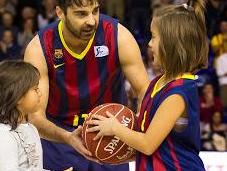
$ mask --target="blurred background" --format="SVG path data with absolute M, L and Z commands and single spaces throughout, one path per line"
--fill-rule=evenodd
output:
M 208 68 L 198 72 L 199 78 L 199 85 L 201 118 L 201 149 L 204 151 L 218 151 L 220 152 L 227 151 L 227 0 L 207 0 L 206 11 L 206 16 L 207 36 L 209 40 L 210 51 L 209 52 L 209 63 Z M 48 24 L 56 20 L 57 20 L 55 13 L 55 0 L 0 0 L 0 61 L 10 59 L 23 58 L 24 49 L 28 43 L 34 36 L 38 30 L 43 28 Z M 151 37 L 150 34 L 150 22 L 152 18 L 152 13 L 158 8 L 170 4 L 180 4 L 185 3 L 186 0 L 103 0 L 100 2 L 101 6 L 101 12 L 119 19 L 119 21 L 131 31 L 139 45 L 141 50 L 143 60 L 150 78 L 151 79 L 160 74 L 160 69 L 158 66 L 154 66 L 147 50 L 147 44 Z M 125 84 L 128 94 L 128 106 L 135 111 L 137 100 L 128 82 L 126 80 Z

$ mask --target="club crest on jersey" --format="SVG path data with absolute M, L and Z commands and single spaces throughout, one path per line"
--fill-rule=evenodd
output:
M 103 57 L 109 55 L 109 50 L 107 46 L 103 45 L 101 46 L 94 46 L 94 49 L 95 57 Z
M 62 49 L 55 49 L 54 53 L 54 57 L 58 59 L 63 57 L 63 53 Z
M 55 49 L 54 54 L 54 68 L 56 69 L 64 65 L 64 62 L 63 53 L 62 49 Z

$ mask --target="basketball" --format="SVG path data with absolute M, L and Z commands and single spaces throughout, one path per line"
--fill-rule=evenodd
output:
M 99 139 L 95 141 L 92 139 L 96 136 L 97 132 L 89 132 L 85 131 L 90 127 L 93 127 L 85 123 L 89 120 L 90 120 L 92 115 L 99 115 L 106 116 L 106 112 L 108 111 L 114 115 L 118 119 L 120 123 L 124 125 L 130 129 L 135 129 L 135 119 L 134 114 L 130 109 L 125 106 L 121 104 L 113 103 L 106 103 L 95 108 L 90 112 L 88 117 L 85 121 L 83 125 L 83 128 L 82 135 L 84 143 L 87 149 L 92 153 L 93 157 L 95 157 L 99 160 L 104 163 L 114 164 L 119 163 L 125 161 L 129 159 L 135 154 L 135 150 L 127 145 L 118 138 L 119 137 L 113 136 L 104 136 Z

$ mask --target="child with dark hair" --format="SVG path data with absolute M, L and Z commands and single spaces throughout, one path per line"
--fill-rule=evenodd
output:
M 222 116 L 221 112 L 217 111 L 213 113 L 210 123 L 205 124 L 202 128 L 201 126 L 201 130 L 202 136 L 201 134 L 202 140 L 202 150 L 209 151 L 226 151 L 227 149 L 227 142 L 226 140 L 227 136 L 226 131 L 227 133 L 227 124 L 223 123 Z
M 206 83 L 202 88 L 202 94 L 201 94 L 199 103 L 200 105 L 200 121 L 203 123 L 210 123 L 212 119 L 213 115 L 216 112 L 220 112 L 220 114 L 223 110 L 223 107 L 222 102 L 220 98 L 221 97 L 215 96 L 214 92 L 214 88 L 212 84 L 210 83 Z
M 42 149 L 40 140 L 38 132 L 36 128 L 31 124 L 27 122 L 28 114 L 36 111 L 39 105 L 41 94 L 38 88 L 39 80 L 40 77 L 39 72 L 35 67 L 28 63 L 22 61 L 16 60 L 12 60 L 10 61 L 4 61 L 0 63 L 0 131 L 0 170 L 31 170 L 35 171 L 42 170 L 43 166 L 42 161 Z
M 199 104 L 199 98 L 198 93 L 196 72 L 207 65 L 208 46 L 204 16 L 205 0 L 195 0 L 181 5 L 173 5 L 159 8 L 155 11 L 151 25 L 152 38 L 149 43 L 149 47 L 152 52 L 154 60 L 154 64 L 159 65 L 163 71 L 163 75 L 157 77 L 151 82 L 143 99 L 138 120 L 139 131 L 134 131 L 129 129 L 123 125 L 115 118 L 113 114 L 107 112 L 107 117 L 97 115 L 93 115 L 93 120 L 87 121 L 94 126 L 88 129 L 89 132 L 98 131 L 98 135 L 93 139 L 96 140 L 106 135 L 114 135 L 118 137 L 125 143 L 138 151 L 136 158 L 136 171 L 164 171 L 168 170 L 199 171 L 205 171 L 203 163 L 199 156 L 200 146 Z

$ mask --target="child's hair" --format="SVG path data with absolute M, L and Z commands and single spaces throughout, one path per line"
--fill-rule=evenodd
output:
M 160 57 L 160 61 L 163 68 L 162 68 L 165 72 L 166 78 L 174 78 L 179 75 L 188 72 L 194 73 L 200 69 L 207 66 L 208 58 L 208 46 L 207 35 L 204 16 L 205 0 L 189 0 L 188 4 L 176 5 L 171 5 L 166 7 L 162 7 L 156 10 L 154 14 L 154 22 L 156 26 L 160 36 L 159 51 Z
M 30 88 L 36 85 L 38 85 L 40 76 L 39 71 L 35 67 L 28 63 L 18 60 L 13 60 L 9 61 L 6 61 L 0 62 L 0 123 L 8 124 L 12 127 L 12 131 L 13 130 L 17 128 L 17 124 L 21 116 L 20 112 L 17 108 L 17 104 L 20 99 L 25 95 Z

